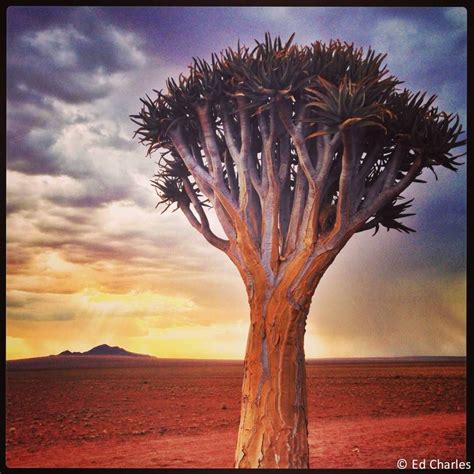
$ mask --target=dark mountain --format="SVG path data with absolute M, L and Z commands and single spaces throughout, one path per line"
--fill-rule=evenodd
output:
M 66 350 L 57 355 L 72 355 L 75 353 L 70 352 L 72 351 Z M 76 352 L 75 354 L 77 354 Z
M 138 356 L 143 357 L 143 354 L 133 353 L 126 350 L 117 346 L 110 346 L 106 344 L 102 344 L 84 352 L 72 352 L 68 350 L 64 351 L 57 355 L 61 355 L 66 356 L 75 355 L 79 355 L 83 356 L 92 355 L 96 356 L 100 355 L 109 356 Z

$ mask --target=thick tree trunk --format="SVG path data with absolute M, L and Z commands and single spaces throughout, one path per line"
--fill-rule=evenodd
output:
M 306 302 L 289 301 L 287 288 L 268 289 L 257 291 L 250 301 L 251 311 L 251 326 L 249 332 L 245 362 L 240 425 L 235 460 L 235 468 L 309 468 L 309 462 L 304 342 L 305 327 L 310 298 L 305 298 Z

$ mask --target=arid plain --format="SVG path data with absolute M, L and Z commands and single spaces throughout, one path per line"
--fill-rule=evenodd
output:
M 243 370 L 243 362 L 168 360 L 138 357 L 88 356 L 55 356 L 7 363 L 7 433 L 6 462 L 9 467 L 194 467 L 232 467 L 240 413 L 240 394 Z M 307 362 L 309 419 L 310 464 L 312 468 L 364 467 L 379 468 L 395 468 L 398 458 L 415 459 L 465 460 L 465 412 L 466 372 L 464 360 L 328 360 Z

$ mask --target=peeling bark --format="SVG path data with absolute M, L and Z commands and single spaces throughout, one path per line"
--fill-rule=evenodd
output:
M 309 456 L 307 422 L 307 407 L 304 344 L 305 325 L 309 305 L 291 304 L 287 295 L 288 287 L 280 287 L 276 290 L 268 289 L 257 291 L 251 301 L 251 322 L 246 353 L 242 394 L 241 417 L 235 460 L 235 468 L 309 468 Z

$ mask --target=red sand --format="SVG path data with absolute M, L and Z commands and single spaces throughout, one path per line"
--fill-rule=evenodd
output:
M 238 425 L 242 363 L 157 361 L 127 361 L 122 368 L 115 358 L 111 368 L 102 358 L 102 367 L 38 370 L 7 370 L 7 439 L 6 462 L 11 467 L 232 467 Z M 310 464 L 312 468 L 362 467 L 395 468 L 397 459 L 418 459 L 465 460 L 465 367 L 463 363 L 387 362 L 352 364 L 334 362 L 318 363 L 307 364 L 310 444 Z

